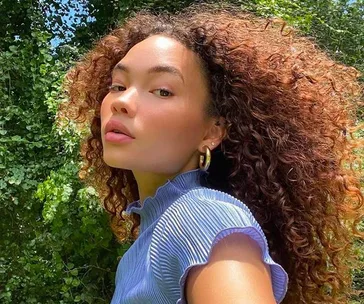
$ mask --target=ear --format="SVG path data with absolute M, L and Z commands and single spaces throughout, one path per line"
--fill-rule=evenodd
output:
M 212 150 L 219 146 L 220 144 L 226 136 L 226 120 L 222 117 L 217 118 L 215 117 L 216 118 L 211 118 L 209 122 L 208 123 L 208 127 L 205 136 L 203 140 L 200 144 L 199 147 L 199 151 L 202 153 L 206 152 L 205 151 L 205 146 L 207 146 Z

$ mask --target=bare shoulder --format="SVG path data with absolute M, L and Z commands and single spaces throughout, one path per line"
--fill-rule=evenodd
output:
M 276 303 L 274 298 L 269 267 L 262 261 L 260 248 L 258 244 L 248 236 L 241 233 L 233 233 L 224 238 L 213 247 L 209 261 L 207 265 L 193 267 L 190 271 L 187 277 L 185 291 L 188 304 L 202 304 L 206 303 L 213 304 L 218 303 L 233 304 L 272 304 Z

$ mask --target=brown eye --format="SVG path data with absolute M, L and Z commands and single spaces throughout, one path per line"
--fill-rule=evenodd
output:
M 111 85 L 108 87 L 110 92 L 116 92 L 125 91 L 126 88 L 124 86 L 118 85 Z
M 154 91 L 159 91 L 159 93 L 160 91 L 159 96 L 163 97 L 167 97 L 174 96 L 172 95 L 174 94 L 169 91 L 165 89 L 158 89 Z

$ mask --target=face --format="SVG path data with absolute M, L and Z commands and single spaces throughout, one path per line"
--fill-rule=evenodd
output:
M 135 45 L 115 67 L 112 73 L 112 84 L 109 92 L 104 99 L 101 106 L 101 120 L 103 151 L 104 160 L 109 166 L 143 172 L 151 172 L 169 174 L 179 171 L 197 155 L 199 146 L 205 135 L 208 125 L 204 110 L 208 97 L 207 85 L 200 66 L 197 55 L 174 39 L 159 35 L 154 35 Z M 105 134 L 108 128 L 117 129 L 120 123 L 126 127 L 133 137 L 123 141 L 124 136 L 111 131 Z M 110 125 L 110 121 L 114 121 L 114 125 Z

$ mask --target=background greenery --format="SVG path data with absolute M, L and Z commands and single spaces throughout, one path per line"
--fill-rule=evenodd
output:
M 21 1 L 0 0 L 0 209 L 0 303 L 109 303 L 113 292 L 114 278 L 118 260 L 129 246 L 117 244 L 108 226 L 107 218 L 101 209 L 94 189 L 80 184 L 77 173 L 79 164 L 78 145 L 79 133 L 70 125 L 55 124 L 56 109 L 62 100 L 61 83 L 67 69 L 89 49 L 94 41 L 113 27 L 132 12 L 141 8 L 152 8 L 157 11 L 174 11 L 194 1 L 154 0 L 145 1 L 91 0 L 25 0 Z M 298 27 L 306 34 L 316 38 L 319 45 L 335 58 L 364 72 L 364 1 L 323 0 L 318 1 L 280 0 L 248 0 L 244 1 L 231 1 L 259 15 L 268 16 L 279 16 Z M 354 288 L 353 303 L 363 303 L 364 291 L 364 271 L 353 270 Z M 364 262 L 363 243 L 357 242 L 358 253 Z

